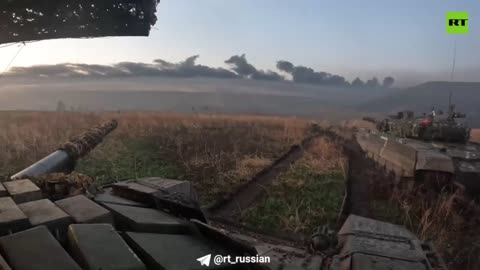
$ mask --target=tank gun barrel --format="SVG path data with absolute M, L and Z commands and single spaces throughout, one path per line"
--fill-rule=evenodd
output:
M 102 142 L 103 138 L 115 129 L 118 124 L 116 120 L 112 120 L 92 128 L 76 137 L 73 138 L 62 145 L 54 152 L 21 171 L 12 176 L 11 179 L 19 179 L 29 177 L 37 177 L 49 173 L 70 171 L 73 170 L 76 161 L 87 154 L 100 143 Z

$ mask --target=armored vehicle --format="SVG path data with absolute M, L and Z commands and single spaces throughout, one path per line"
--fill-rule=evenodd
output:
M 366 153 L 379 164 L 395 174 L 397 181 L 413 179 L 417 182 L 427 181 L 440 189 L 451 184 L 464 188 L 469 194 L 476 196 L 480 191 L 480 148 L 476 144 L 469 142 L 470 130 L 466 121 L 466 115 L 455 111 L 455 105 L 449 105 L 449 111 L 445 113 L 433 110 L 429 113 L 416 117 L 412 111 L 400 112 L 396 115 L 380 121 L 369 118 L 363 119 L 376 124 L 376 130 L 361 130 L 356 135 L 357 141 Z

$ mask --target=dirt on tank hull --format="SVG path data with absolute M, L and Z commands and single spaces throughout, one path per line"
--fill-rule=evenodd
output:
M 453 184 L 462 187 L 471 195 L 475 197 L 480 193 L 480 146 L 470 143 L 463 144 L 455 143 L 431 142 L 408 138 L 400 138 L 392 135 L 375 131 L 359 130 L 355 136 L 358 143 L 368 156 L 376 161 L 378 165 L 383 166 L 388 172 L 393 173 L 396 180 L 396 184 L 404 184 L 410 180 L 415 180 L 415 183 L 424 183 L 428 182 L 428 186 L 440 189 Z

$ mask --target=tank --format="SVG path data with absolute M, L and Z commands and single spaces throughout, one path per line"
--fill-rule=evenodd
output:
M 380 165 L 385 167 L 388 171 L 393 172 L 398 184 L 403 179 L 412 179 L 416 182 L 428 182 L 438 189 L 443 188 L 448 185 L 455 185 L 464 189 L 473 197 L 480 193 L 480 147 L 476 144 L 469 142 L 470 130 L 464 113 L 456 112 L 454 105 L 450 105 L 447 113 L 433 109 L 430 113 L 417 116 L 411 111 L 400 112 L 381 121 L 377 121 L 373 118 L 365 117 L 364 120 L 375 123 L 376 129 L 370 130 L 364 129 L 357 132 L 356 139 L 363 150 Z

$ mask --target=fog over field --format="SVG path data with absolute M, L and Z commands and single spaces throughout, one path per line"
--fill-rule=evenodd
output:
M 308 116 L 320 116 L 326 112 L 339 111 L 337 116 L 349 114 L 344 109 L 353 109 L 354 106 L 372 99 L 385 96 L 395 90 L 388 89 L 323 86 L 303 84 L 282 81 L 278 82 L 240 79 L 182 78 L 146 77 L 129 77 L 127 78 L 106 78 L 84 79 L 79 78 L 57 79 L 53 81 L 48 79 L 32 79 L 19 82 L 7 82 L 0 86 L 0 107 L 4 110 L 55 110 L 58 101 L 64 102 L 68 108 L 87 110 L 148 110 L 190 112 L 194 111 L 204 112 L 245 113 Z
M 55 110 L 58 102 L 62 101 L 69 110 L 108 110 L 200 112 L 241 113 L 275 115 L 290 115 L 336 119 L 359 118 L 365 113 L 384 114 L 393 113 L 399 110 L 411 109 L 419 113 L 428 111 L 434 106 L 445 110 L 448 102 L 448 96 L 451 91 L 458 110 L 468 113 L 470 122 L 476 126 L 480 126 L 480 109 L 477 105 L 480 101 L 480 83 L 432 82 L 405 89 L 382 88 L 326 86 L 296 83 L 285 81 L 270 81 L 238 79 L 189 78 L 144 77 L 120 77 L 116 78 L 98 78 L 30 79 L 21 81 L 5 79 L 0 87 L 0 110 Z

